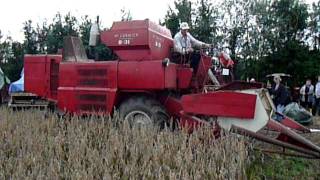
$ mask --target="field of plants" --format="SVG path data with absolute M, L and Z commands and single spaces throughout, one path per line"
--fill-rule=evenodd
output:
M 45 116 L 43 112 L 37 110 L 19 111 L 13 111 L 0 106 L 0 179 L 266 179 L 283 179 L 302 178 L 315 179 L 320 178 L 319 161 L 285 157 L 277 155 L 268 155 L 252 150 L 252 145 L 247 143 L 248 138 L 241 137 L 231 134 L 227 134 L 218 140 L 212 141 L 210 129 L 204 128 L 192 134 L 188 134 L 183 131 L 175 131 L 165 130 L 160 132 L 152 129 L 130 129 L 126 123 L 119 124 L 119 120 L 101 116 L 82 118 L 73 117 L 66 120 L 59 118 L 54 113 Z

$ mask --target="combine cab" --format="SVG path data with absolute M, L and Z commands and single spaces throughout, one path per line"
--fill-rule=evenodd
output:
M 108 61 L 95 61 L 87 59 L 78 40 L 74 38 L 67 39 L 71 47 L 65 47 L 63 56 L 51 55 L 34 56 L 30 55 L 25 55 L 25 91 L 38 95 L 54 103 L 60 111 L 76 115 L 91 114 L 112 114 L 115 107 L 119 112 L 122 121 L 128 121 L 131 126 L 156 126 L 161 128 L 170 123 L 169 119 L 175 119 L 180 126 L 187 128 L 191 131 L 199 126 L 208 125 L 213 127 L 213 131 L 218 132 L 222 129 L 248 135 L 273 144 L 294 150 L 307 157 L 320 158 L 320 148 L 296 133 L 311 131 L 284 116 L 282 121 L 278 122 L 272 119 L 275 109 L 267 91 L 259 83 L 233 82 L 226 84 L 219 82 L 218 70 L 231 68 L 233 62 L 225 56 L 218 56 L 218 64 L 224 64 L 222 68 L 217 68 L 211 56 L 208 56 L 205 50 L 199 50 L 200 62 L 196 72 L 190 65 L 186 59 L 173 63 L 171 54 L 173 43 L 170 31 L 148 20 L 139 21 L 115 22 L 110 30 L 101 32 L 101 41 L 114 51 L 118 55 L 118 60 Z M 275 139 L 261 134 L 266 128 L 279 133 Z M 214 84 L 216 88 L 208 88 Z

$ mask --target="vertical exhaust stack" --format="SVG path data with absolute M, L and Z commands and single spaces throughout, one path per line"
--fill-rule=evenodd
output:
M 97 21 L 92 24 L 90 31 L 90 32 L 89 46 L 92 46 L 93 47 L 97 45 L 98 43 L 100 33 L 99 30 L 99 16 L 97 16 Z
M 99 16 L 97 16 L 97 18 L 96 22 L 93 23 L 90 30 L 89 45 L 90 46 L 89 51 L 89 56 L 94 57 L 95 60 L 98 60 L 99 58 L 99 56 L 97 52 L 96 53 L 94 46 L 95 48 L 98 44 L 100 39 L 99 20 Z

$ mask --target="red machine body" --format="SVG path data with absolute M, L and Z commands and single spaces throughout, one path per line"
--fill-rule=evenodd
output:
M 172 37 L 170 32 L 168 29 L 148 20 L 136 20 L 134 21 L 118 22 L 114 22 L 110 30 L 101 33 L 101 41 L 114 51 L 118 56 L 120 61 L 131 61 L 154 60 L 162 60 L 169 57 L 171 49 L 173 45 Z
M 101 112 L 111 112 L 113 108 L 115 100 L 118 87 L 118 82 L 117 78 L 118 72 L 118 61 L 112 62 L 90 62 L 84 63 L 64 62 L 60 64 L 60 73 L 58 93 L 58 107 L 62 110 L 78 114 L 87 113 L 92 111 Z
M 173 41 L 169 30 L 148 20 L 140 20 L 142 21 L 119 22 L 115 22 L 110 30 L 101 33 L 101 40 L 109 47 L 113 49 L 120 59 L 113 61 L 106 61 L 94 62 L 96 61 L 65 62 L 61 61 L 62 57 L 58 55 L 26 55 L 25 60 L 25 87 L 26 91 L 31 92 L 43 97 L 57 102 L 58 108 L 72 113 L 79 114 L 87 113 L 91 111 L 95 111 L 111 113 L 118 104 L 122 97 L 118 97 L 118 93 L 131 92 L 129 93 L 140 92 L 151 93 L 169 91 L 176 91 L 180 89 L 201 88 L 207 79 L 205 72 L 211 67 L 211 57 L 204 57 L 202 62 L 199 66 L 197 81 L 192 82 L 193 69 L 188 66 L 172 63 L 164 64 L 164 60 L 170 58 Z
M 164 68 L 162 60 L 155 60 L 153 61 L 120 61 L 118 65 L 118 88 L 121 90 L 156 90 L 173 89 L 177 89 L 177 64 L 170 64 Z
M 45 98 L 53 101 L 57 100 L 57 89 L 59 85 L 59 68 L 62 57 L 58 55 L 25 55 L 24 62 L 24 87 L 25 91 L 33 93 Z
M 296 123 L 287 117 L 280 123 L 274 121 L 271 117 L 275 110 L 270 98 L 259 83 L 233 82 L 223 86 L 215 87 L 213 92 L 208 85 L 209 80 L 214 81 L 214 77 L 209 76 L 212 66 L 212 58 L 202 53 L 196 73 L 189 63 L 170 63 L 173 40 L 169 30 L 148 20 L 139 21 L 114 22 L 111 29 L 101 33 L 101 41 L 114 51 L 118 55 L 118 60 L 108 61 L 95 61 L 84 59 L 71 62 L 69 56 L 67 61 L 62 61 L 63 57 L 58 55 L 26 55 L 24 60 L 25 66 L 25 91 L 36 94 L 57 104 L 58 109 L 77 115 L 97 113 L 112 114 L 114 108 L 120 109 L 120 114 L 124 113 L 123 119 L 130 121 L 135 118 L 135 113 L 144 118 L 137 117 L 137 121 L 154 122 L 164 119 L 169 119 L 169 115 L 179 120 L 180 125 L 191 129 L 203 125 L 213 125 L 216 131 L 222 128 L 228 130 L 236 130 L 244 134 L 248 134 L 258 139 L 307 154 L 308 157 L 320 157 L 320 148 L 296 134 L 292 131 L 310 132 L 310 130 Z M 257 132 L 265 127 L 281 133 L 277 139 L 262 136 Z M 232 67 L 233 61 L 222 55 L 222 67 Z

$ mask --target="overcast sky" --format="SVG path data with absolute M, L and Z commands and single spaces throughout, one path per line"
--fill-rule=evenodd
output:
M 71 12 L 73 16 L 79 17 L 82 15 L 88 15 L 93 18 L 99 15 L 104 27 L 110 27 L 113 21 L 120 20 L 121 16 L 120 10 L 124 8 L 130 11 L 134 19 L 143 19 L 148 18 L 156 22 L 164 18 L 169 5 L 173 6 L 174 0 L 109 0 L 111 1 L 103 0 L 1 0 L 0 17 L 0 29 L 4 35 L 10 35 L 16 40 L 22 40 L 23 38 L 22 28 L 25 21 L 30 19 L 35 23 L 44 21 L 46 19 L 51 21 L 54 16 L 57 12 L 64 14 Z M 319 0 L 305 0 L 310 3 Z

